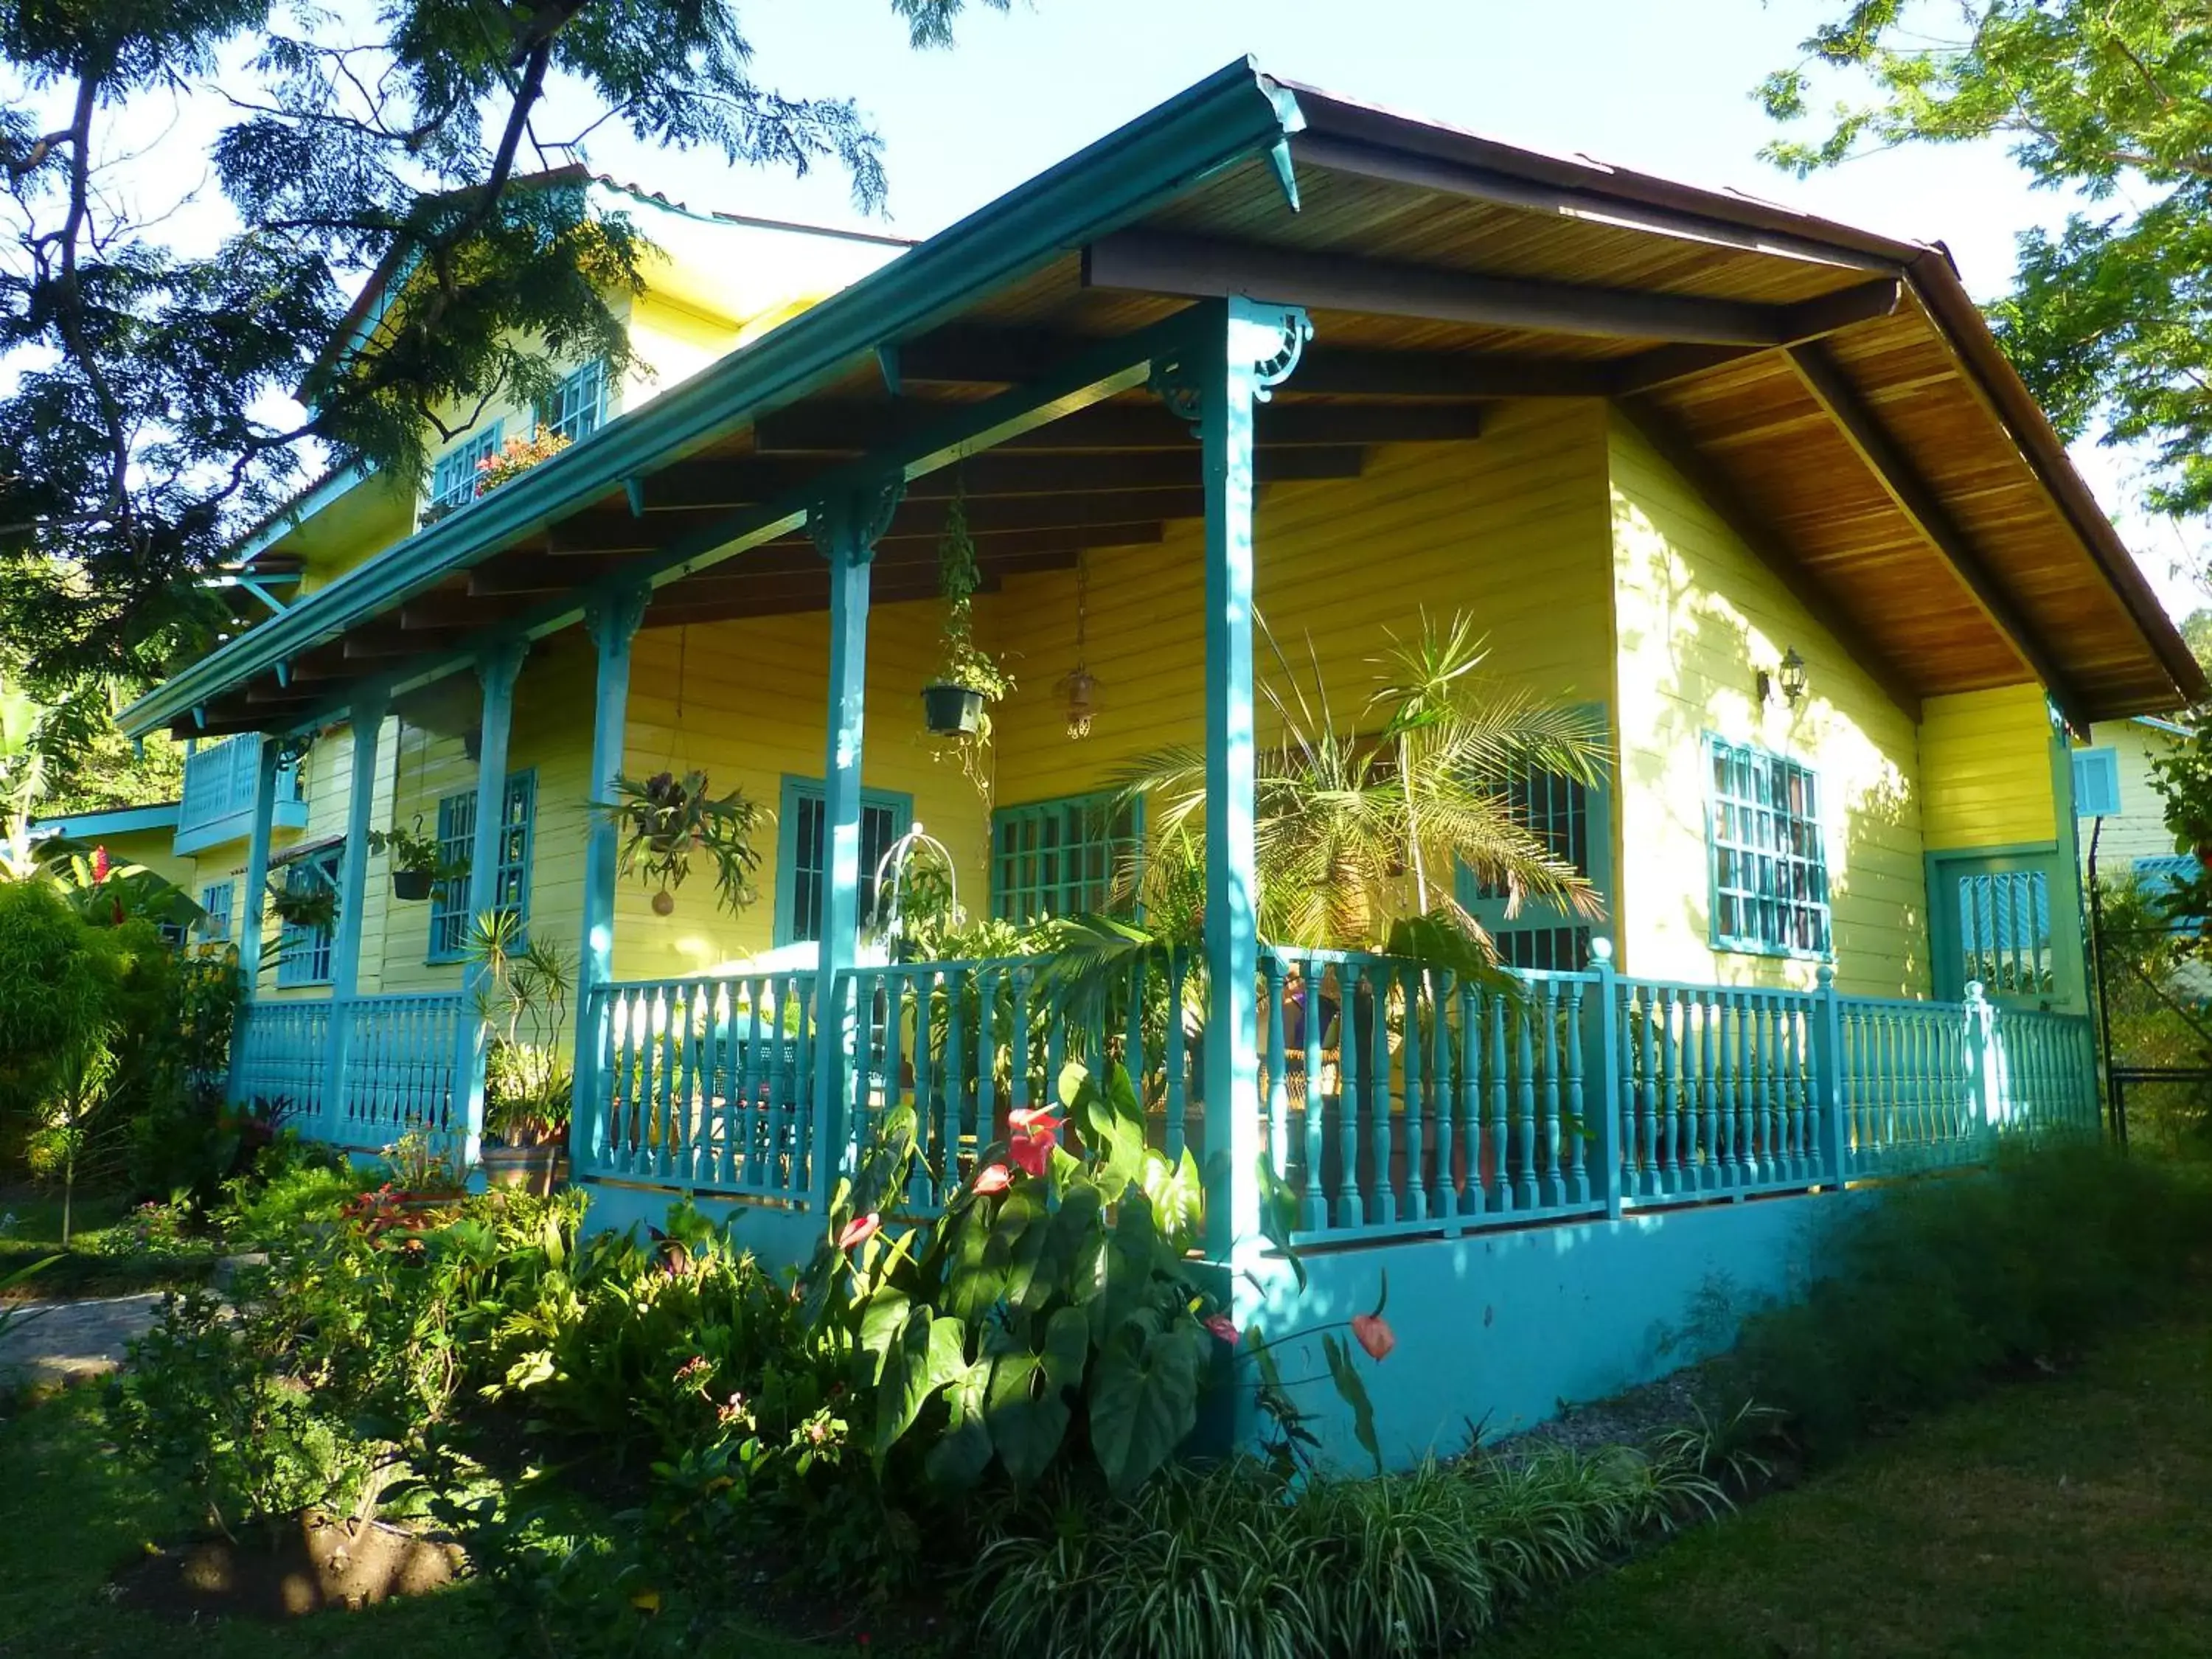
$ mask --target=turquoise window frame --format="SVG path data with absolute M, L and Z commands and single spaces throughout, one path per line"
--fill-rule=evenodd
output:
M 498 453 L 503 442 L 504 419 L 493 421 L 483 431 L 464 438 L 434 462 L 425 513 L 442 515 L 468 504 L 475 499 L 475 480 L 480 461 Z
M 233 937 L 233 921 L 235 902 L 235 882 L 229 880 L 204 884 L 201 890 L 200 903 L 205 915 L 199 928 L 200 939 L 208 943 L 228 942 Z
M 1709 943 L 1717 951 L 1791 959 L 1833 961 L 1833 921 L 1819 776 L 1816 768 L 1754 744 L 1735 743 L 1708 732 L 1702 743 L 1708 860 Z M 1747 835 L 1735 828 L 1745 817 L 1781 812 L 1780 826 L 1792 832 L 1793 846 L 1761 845 L 1756 826 Z M 1801 914 L 1813 921 L 1818 943 L 1808 945 L 1792 941 L 1788 920 Z M 1771 933 L 1727 927 L 1725 912 L 1733 908 L 1739 917 L 1778 923 Z M 1808 871 L 1805 896 L 1796 893 L 1793 882 L 1778 885 L 1769 878 L 1801 867 Z M 1803 807 L 1775 799 L 1778 776 L 1786 798 L 1790 782 L 1802 779 Z M 1735 774 L 1725 793 L 1716 773 L 1724 760 Z M 1808 857 L 1799 833 L 1809 836 L 1812 851 Z M 1748 884 L 1741 876 L 1748 863 Z
M 289 922 L 280 926 L 276 981 L 280 988 L 320 986 L 331 984 L 334 929 L 307 929 Z M 343 842 L 297 859 L 285 866 L 287 891 L 302 891 L 317 880 L 336 891 L 344 849 Z
M 1117 791 L 1103 791 L 1052 798 L 996 808 L 991 817 L 990 906 L 993 917 L 1020 925 L 1085 912 L 1127 915 L 1133 906 L 1114 907 L 1111 890 L 1126 861 L 1140 854 L 1146 830 L 1143 799 L 1124 801 Z M 1045 845 L 1047 836 L 1072 830 L 1074 836 Z M 1035 836 L 1027 846 L 1019 844 L 1025 834 Z
M 574 442 L 590 435 L 605 423 L 609 412 L 610 379 L 604 359 L 595 359 L 565 375 L 556 385 L 545 406 L 538 411 L 537 424 L 541 434 L 558 434 Z
M 508 775 L 503 794 L 504 813 L 494 887 L 494 909 L 513 912 L 525 927 L 528 922 L 532 863 L 534 849 L 535 769 L 530 769 Z M 435 884 L 433 889 L 425 963 L 434 965 L 462 961 L 467 943 L 469 878 Z M 476 791 L 471 789 L 444 796 L 439 800 L 437 832 L 441 858 L 471 857 L 474 843 Z
M 778 947 L 815 939 L 813 934 L 799 933 L 800 908 L 799 896 L 800 822 L 805 805 L 826 806 L 826 791 L 823 780 L 787 774 L 781 780 L 773 943 Z M 890 843 L 908 832 L 913 823 L 913 798 L 910 793 L 863 788 L 860 795 L 864 817 L 861 854 L 860 922 L 864 932 L 872 921 L 874 866 Z M 888 837 L 882 847 L 872 847 L 865 818 L 872 811 L 889 815 Z

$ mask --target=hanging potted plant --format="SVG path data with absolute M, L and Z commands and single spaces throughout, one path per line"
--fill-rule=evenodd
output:
M 939 676 L 922 690 L 926 726 L 931 734 L 973 744 L 988 744 L 990 732 L 988 705 L 1012 693 L 1013 682 L 997 657 L 977 646 L 973 635 L 973 597 L 981 582 L 975 550 L 967 527 L 963 496 L 955 495 L 939 545 L 939 590 L 945 606 L 941 634 L 943 652 Z
M 336 927 L 338 912 L 338 894 L 333 887 L 319 882 L 295 888 L 283 878 L 273 878 L 268 895 L 268 909 L 284 925 L 307 932 L 330 932 Z
M 594 804 L 594 810 L 616 823 L 623 836 L 619 854 L 621 872 L 657 888 L 652 902 L 657 915 L 673 911 L 673 891 L 687 879 L 695 856 L 711 863 L 720 907 L 736 915 L 758 897 L 752 878 L 761 858 L 752 842 L 763 814 L 739 789 L 718 797 L 710 794 L 706 774 L 695 769 L 679 777 L 666 770 L 640 781 L 617 775 L 612 800 Z
M 470 861 L 466 857 L 449 858 L 442 854 L 438 840 L 422 833 L 422 818 L 418 813 L 410 830 L 369 832 L 368 843 L 370 852 L 389 855 L 393 898 L 399 901 L 419 902 L 428 898 L 436 884 L 465 879 L 470 872 Z

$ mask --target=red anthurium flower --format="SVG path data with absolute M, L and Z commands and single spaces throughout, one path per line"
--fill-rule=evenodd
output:
M 1203 1321 L 1206 1329 L 1224 1344 L 1234 1346 L 1239 1340 L 1239 1334 L 1231 1318 L 1226 1313 L 1218 1313 Z
M 1009 1155 L 1016 1164 L 1026 1173 L 1035 1177 L 1042 1177 L 1048 1167 L 1054 1142 L 1048 1138 L 1020 1137 L 1010 1143 Z
M 105 846 L 101 844 L 95 847 L 91 861 L 92 879 L 94 885 L 104 884 L 109 874 L 112 867 L 110 856 Z
M 1386 1359 L 1395 1349 L 1396 1340 L 1391 1327 L 1379 1314 L 1354 1315 L 1349 1322 L 1355 1339 L 1370 1358 L 1379 1363 Z
M 1003 1192 L 1011 1183 L 1012 1173 L 1005 1164 L 994 1164 L 978 1171 L 973 1181 L 973 1189 L 979 1196 Z
M 838 1237 L 837 1246 L 841 1250 L 849 1249 L 865 1242 L 879 1230 L 881 1223 L 878 1212 L 854 1218 L 848 1223 Z

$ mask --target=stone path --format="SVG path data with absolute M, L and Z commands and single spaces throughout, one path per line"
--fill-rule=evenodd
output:
M 15 1310 L 20 1316 L 0 1339 L 0 1384 L 71 1383 L 112 1371 L 123 1361 L 126 1344 L 147 1330 L 158 1312 L 164 1293 L 156 1291 L 102 1298 L 21 1304 Z

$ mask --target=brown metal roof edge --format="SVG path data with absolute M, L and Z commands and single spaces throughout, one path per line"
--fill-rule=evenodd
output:
M 1988 399 L 1989 404 L 2166 672 L 2181 702 L 2196 702 L 2212 694 L 2203 670 L 2074 464 L 2042 409 L 1999 347 L 1943 245 L 1904 241 L 1751 197 L 1694 186 L 1578 156 L 1558 157 L 1293 82 L 1282 81 L 1297 96 L 1309 131 L 1373 142 L 1568 189 L 1836 246 L 1839 249 L 1894 260 Z M 2115 708 L 2114 716 L 2148 711 Z

